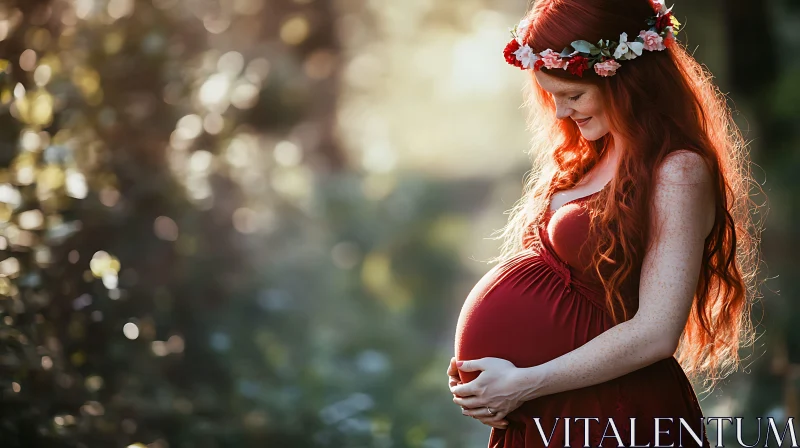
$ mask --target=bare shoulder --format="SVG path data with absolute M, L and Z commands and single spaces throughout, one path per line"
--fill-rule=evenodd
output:
M 660 183 L 675 184 L 680 185 L 705 183 L 712 181 L 710 170 L 703 157 L 695 152 L 687 150 L 678 150 L 667 155 L 659 166 L 656 173 L 656 181 Z
M 670 224 L 677 232 L 685 235 L 701 235 L 703 239 L 710 233 L 716 218 L 714 186 L 711 171 L 704 158 L 700 155 L 694 152 L 686 150 L 679 150 L 667 155 L 659 166 L 655 174 L 654 197 L 655 217 L 657 221 Z

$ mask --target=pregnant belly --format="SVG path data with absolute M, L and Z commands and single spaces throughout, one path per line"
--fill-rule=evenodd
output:
M 527 254 L 515 258 L 492 269 L 476 285 L 469 294 L 463 305 L 457 324 L 455 340 L 455 355 L 458 360 L 467 360 L 491 357 L 506 359 L 518 367 L 529 367 L 547 362 L 579 347 L 609 328 L 611 324 L 608 317 L 600 308 L 574 289 L 567 290 L 563 279 L 539 255 Z M 460 372 L 462 381 L 470 382 L 481 372 Z

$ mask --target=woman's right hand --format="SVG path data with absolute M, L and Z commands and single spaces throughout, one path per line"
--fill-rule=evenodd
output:
M 451 360 L 447 373 L 449 378 L 449 387 L 451 390 L 454 386 L 462 384 L 458 371 L 456 364 L 456 359 L 454 356 Z M 487 425 L 497 429 L 506 429 L 508 426 L 508 421 L 504 419 L 497 421 L 493 420 L 491 421 L 485 421 L 477 417 L 473 417 Z M 487 417 L 486 420 L 490 419 L 492 417 Z

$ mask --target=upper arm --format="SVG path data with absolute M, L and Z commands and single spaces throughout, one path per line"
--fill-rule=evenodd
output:
M 688 318 L 700 273 L 705 241 L 713 225 L 715 213 L 713 182 L 707 166 L 700 155 L 686 151 L 680 151 L 667 156 L 656 172 L 649 224 L 649 239 L 642 266 L 639 293 L 639 307 L 636 317 L 641 324 L 656 332 L 665 343 L 664 350 L 673 354 Z

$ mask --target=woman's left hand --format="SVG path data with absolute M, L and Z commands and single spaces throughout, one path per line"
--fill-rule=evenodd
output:
M 462 413 L 479 419 L 501 419 L 519 407 L 527 400 L 525 396 L 526 392 L 522 379 L 521 370 L 512 363 L 500 358 L 487 357 L 475 360 L 464 361 L 458 369 L 465 372 L 482 371 L 475 380 L 468 383 L 454 386 L 450 388 L 454 396 L 453 401 L 462 407 Z M 489 415 L 489 408 L 495 414 Z

